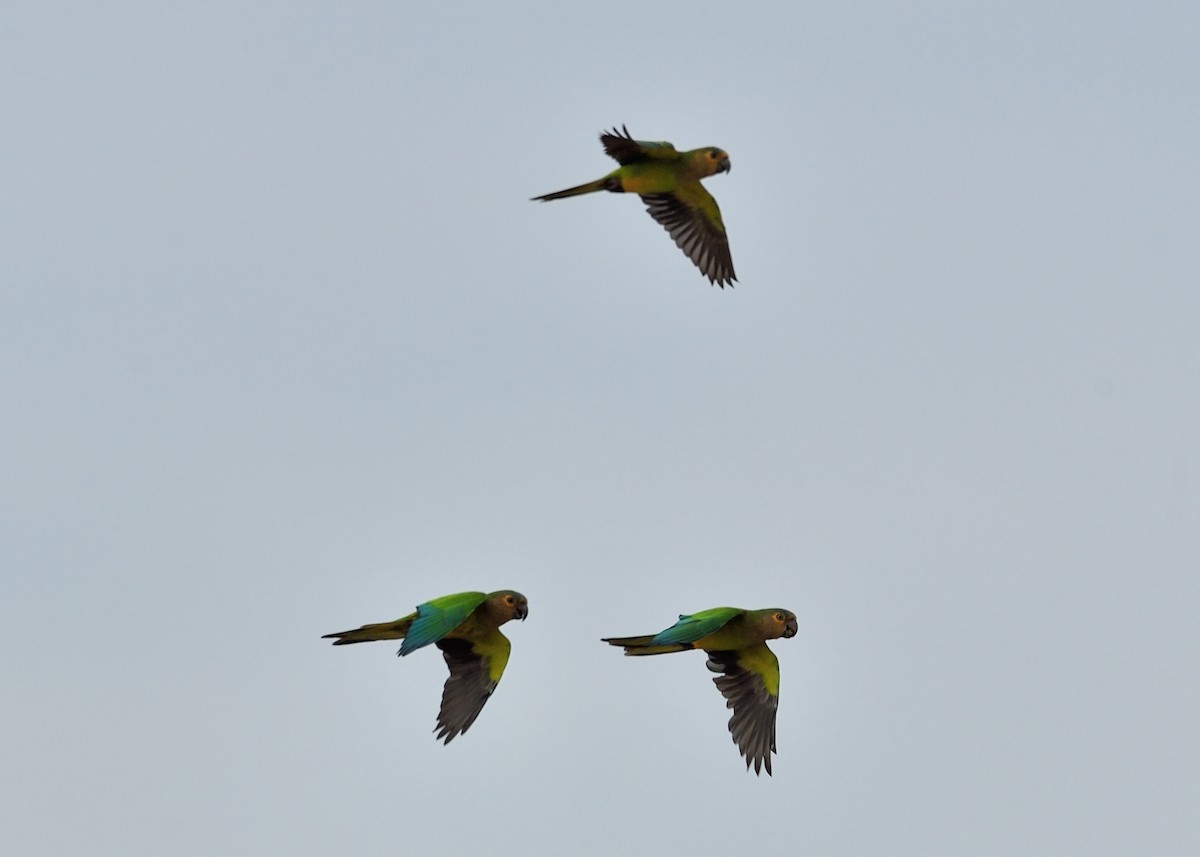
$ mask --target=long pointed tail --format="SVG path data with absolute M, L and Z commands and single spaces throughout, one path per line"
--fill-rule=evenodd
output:
M 371 641 L 401 639 L 407 635 L 413 619 L 412 615 L 390 622 L 371 624 L 365 625 L 357 629 L 323 635 L 323 639 L 336 638 L 333 645 L 344 645 Z
M 602 638 L 602 641 L 614 646 L 625 647 L 624 655 L 637 656 L 654 655 L 689 650 L 694 646 L 689 643 L 681 643 L 654 645 L 648 645 L 655 635 L 644 635 L 646 636 L 615 638 Z
M 606 189 L 606 179 L 598 179 L 598 180 L 582 185 L 532 198 L 531 201 L 549 201 L 598 191 Z

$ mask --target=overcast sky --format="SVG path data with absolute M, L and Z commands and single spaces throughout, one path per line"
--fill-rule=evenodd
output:
M 25 855 L 686 854 L 942 855 L 1197 854 L 1200 843 L 1200 8 L 1194 3 L 626 3 L 16 3 L 0 28 L 0 449 L 0 611 L 4 616 L 0 852 Z M 773 645 L 783 669 L 774 778 L 745 773 L 701 654 L 625 659 L 599 637 L 660 631 L 680 614 L 720 605 L 793 609 L 801 632 Z M 446 747 L 432 737 L 445 666 L 432 648 L 398 661 L 394 642 L 333 649 L 319 635 L 401 615 L 439 594 L 505 587 L 529 596 L 530 619 L 505 627 L 514 645 L 506 676 L 471 731 Z M 722 207 L 740 283 L 713 289 L 633 197 L 602 194 L 540 205 L 528 199 L 610 171 L 596 134 L 622 122 L 637 138 L 727 149 L 734 168 L 706 182 Z

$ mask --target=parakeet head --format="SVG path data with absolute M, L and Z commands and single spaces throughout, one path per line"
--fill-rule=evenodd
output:
M 708 147 L 688 151 L 681 156 L 688 165 L 688 169 L 698 180 L 718 173 L 730 171 L 730 160 L 728 154 L 722 149 L 715 147 Z
M 526 597 L 518 592 L 510 590 L 503 590 L 489 594 L 487 600 L 488 611 L 495 617 L 497 622 L 501 624 L 515 618 L 523 621 L 528 616 L 528 605 Z
M 716 148 L 712 148 L 708 150 L 708 158 L 714 165 L 713 173 L 730 172 L 731 168 L 731 163 L 728 154 L 723 150 Z
M 764 635 L 767 639 L 788 638 L 795 636 L 798 631 L 798 624 L 796 615 L 790 611 L 779 608 L 773 608 L 761 611 L 755 611 L 757 620 Z

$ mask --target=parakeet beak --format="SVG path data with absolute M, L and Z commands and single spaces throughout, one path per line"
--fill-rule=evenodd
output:
M 795 636 L 798 632 L 798 622 L 796 618 L 792 617 L 786 623 L 783 633 L 783 638 L 789 638 Z
M 521 621 L 525 620 L 528 614 L 528 608 L 527 604 L 522 604 L 517 606 L 516 611 L 516 618 L 520 619 Z
M 724 172 L 728 173 L 731 169 L 731 164 L 730 160 L 727 156 L 726 158 L 722 159 L 718 165 L 717 172 Z

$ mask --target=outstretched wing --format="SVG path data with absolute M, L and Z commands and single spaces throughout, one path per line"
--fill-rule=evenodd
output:
M 605 152 L 623 166 L 629 164 L 650 159 L 663 160 L 676 160 L 680 154 L 670 142 L 658 142 L 638 141 L 633 139 L 624 125 L 621 131 L 614 129 L 608 132 L 603 132 L 600 137 Z
M 771 753 L 776 752 L 775 728 L 778 703 L 779 677 L 778 660 L 765 644 L 759 644 L 742 650 L 709 652 L 708 669 L 723 674 L 712 679 L 727 701 L 727 707 L 734 711 L 728 725 L 733 740 L 746 760 L 748 770 L 752 763 L 757 775 L 764 768 L 771 775 Z
M 685 184 L 672 193 L 645 195 L 641 197 L 652 217 L 667 230 L 677 245 L 711 282 L 723 287 L 736 281 L 728 240 L 717 202 L 698 181 Z
M 451 674 L 445 684 L 436 728 L 437 738 L 447 744 L 457 736 L 469 729 L 496 688 L 506 666 L 511 648 L 510 641 L 497 630 L 473 642 L 460 639 L 445 639 L 437 641 Z
M 399 655 L 406 655 L 422 647 L 441 639 L 461 624 L 478 607 L 486 600 L 487 594 L 480 592 L 464 592 L 437 598 L 418 606 L 416 618 L 412 621 L 399 651 Z

